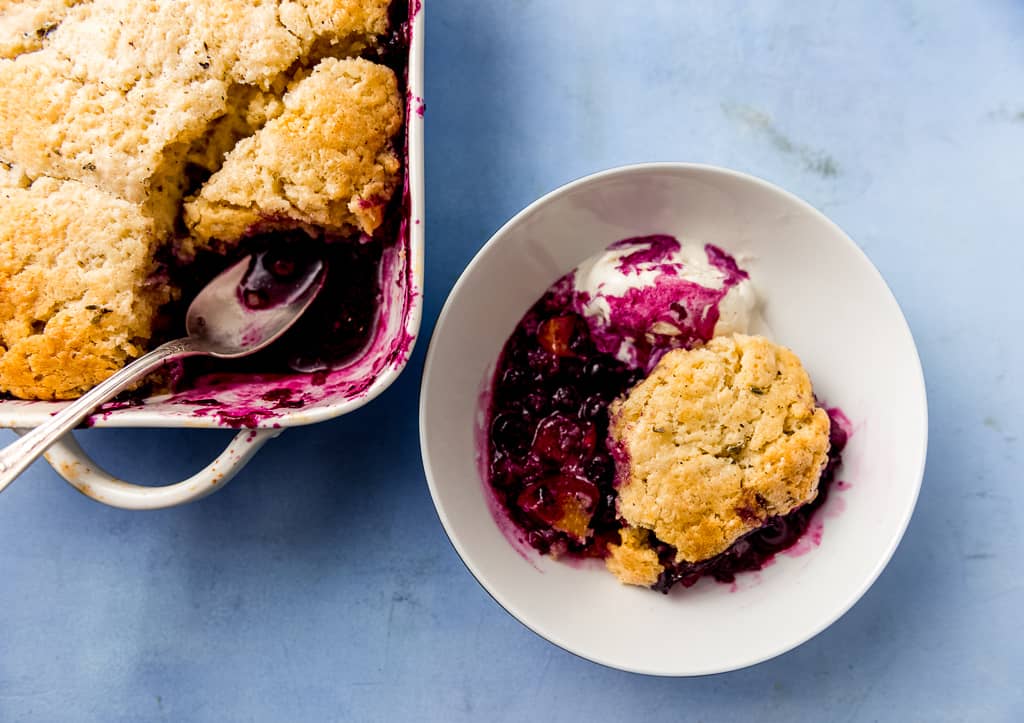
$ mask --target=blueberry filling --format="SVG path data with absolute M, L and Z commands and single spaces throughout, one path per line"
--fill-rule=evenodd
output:
M 523 317 L 502 350 L 493 380 L 488 419 L 487 448 L 488 480 L 499 503 L 530 546 L 543 554 L 584 558 L 604 558 L 609 544 L 618 544 L 621 524 L 616 515 L 615 467 L 608 439 L 608 405 L 643 378 L 642 370 L 630 367 L 598 348 L 584 319 L 571 311 L 572 275 L 560 279 Z M 817 499 L 783 516 L 771 518 L 764 526 L 740 539 L 723 553 L 698 563 L 676 563 L 674 547 L 651 538 L 665 570 L 653 588 L 667 593 L 677 582 L 688 588 L 705 575 L 721 582 L 732 582 L 737 572 L 761 569 L 775 554 L 790 547 L 808 530 L 814 512 L 824 503 L 847 438 L 842 423 L 833 415 L 829 460 L 820 480 Z
M 253 263 L 239 291 L 247 305 L 260 308 L 277 303 L 279 295 L 288 289 L 288 281 L 313 259 L 322 259 L 328 267 L 324 285 L 311 306 L 285 335 L 265 350 L 246 358 L 231 361 L 196 358 L 185 360 L 183 368 L 172 380 L 172 388 L 186 387 L 188 381 L 208 372 L 248 374 L 284 373 L 290 370 L 304 373 L 323 372 L 342 365 L 359 354 L 371 340 L 381 295 L 379 269 L 384 246 L 394 224 L 385 223 L 377 238 L 359 237 L 346 238 L 312 237 L 303 230 L 279 231 L 255 234 L 244 240 L 229 258 L 211 251 L 202 252 L 185 264 L 172 260 L 168 262 L 168 275 L 181 289 L 181 300 L 165 309 L 160 336 L 167 338 L 180 333 L 187 304 L 205 284 L 235 259 L 247 254 L 253 254 Z

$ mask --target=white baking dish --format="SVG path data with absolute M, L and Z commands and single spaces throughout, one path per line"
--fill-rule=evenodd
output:
M 410 0 L 411 41 L 408 60 L 406 137 L 407 149 L 404 237 L 387 249 L 381 264 L 382 298 L 374 339 L 366 353 L 344 368 L 332 372 L 325 378 L 300 374 L 270 380 L 253 375 L 252 382 L 223 388 L 215 386 L 144 399 L 139 405 L 106 405 L 90 418 L 88 426 L 111 428 L 140 427 L 241 428 L 238 434 L 211 464 L 187 480 L 161 487 L 140 486 L 118 479 L 98 466 L 70 435 L 51 447 L 45 458 L 62 477 L 84 494 L 104 504 L 131 509 L 154 509 L 168 507 L 199 499 L 223 487 L 265 443 L 288 428 L 324 421 L 357 409 L 384 391 L 404 368 L 418 333 L 422 307 L 424 236 L 423 115 L 423 73 L 424 17 L 422 0 Z M 0 405 L 0 427 L 24 430 L 35 426 L 63 407 L 65 403 L 1 400 Z M 283 405 L 277 395 L 267 392 L 284 388 L 292 392 L 288 405 Z M 297 397 L 303 404 L 298 409 L 291 406 Z

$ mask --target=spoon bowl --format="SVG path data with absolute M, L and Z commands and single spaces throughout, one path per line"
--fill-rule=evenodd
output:
M 188 337 L 202 343 L 205 354 L 218 358 L 231 359 L 247 356 L 269 345 L 290 328 L 317 296 L 324 283 L 326 267 L 321 258 L 285 257 L 266 251 L 242 259 L 219 275 L 199 292 L 190 305 L 186 315 L 186 329 Z

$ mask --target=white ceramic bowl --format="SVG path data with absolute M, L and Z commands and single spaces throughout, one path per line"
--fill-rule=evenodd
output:
M 566 185 L 527 207 L 494 235 L 463 273 L 443 308 L 427 354 L 421 394 L 420 423 L 423 460 L 432 495 L 445 530 L 470 571 L 500 605 L 535 632 L 571 652 L 609 666 L 648 674 L 696 676 L 752 665 L 792 649 L 833 623 L 861 597 L 887 564 L 907 526 L 918 495 L 926 454 L 927 414 L 923 377 L 915 345 L 897 302 L 870 261 L 836 225 L 800 199 L 762 180 L 724 169 L 688 164 L 652 164 L 613 169 Z M 834 490 L 815 522 L 823 524 L 819 544 L 801 539 L 795 554 L 783 554 L 761 572 L 741 574 L 733 587 L 704 579 L 691 589 L 675 588 L 670 595 L 620 584 L 598 564 L 570 565 L 514 548 L 494 520 L 479 469 L 477 438 L 481 397 L 503 344 L 525 311 L 551 283 L 589 255 L 624 237 L 662 233 L 714 243 L 739 257 L 763 299 L 765 319 L 776 340 L 796 350 L 808 369 L 819 397 L 845 411 L 855 427 L 838 477 L 848 489 Z
M 341 369 L 333 370 L 323 382 L 308 374 L 295 374 L 270 382 L 253 375 L 250 381 L 216 385 L 143 399 L 138 406 L 105 405 L 87 421 L 94 427 L 187 427 L 198 428 L 243 427 L 221 454 L 202 470 L 184 481 L 157 487 L 132 484 L 104 470 L 83 451 L 71 434 L 54 444 L 44 456 L 54 469 L 80 492 L 104 504 L 127 509 L 158 509 L 192 502 L 225 487 L 263 445 L 286 429 L 327 420 L 356 410 L 383 392 L 402 373 L 419 330 L 422 305 L 424 241 L 424 177 L 423 173 L 424 105 L 424 0 L 410 1 L 410 42 L 407 71 L 406 162 L 405 208 L 409 210 L 399 238 L 386 249 L 380 268 L 382 299 L 372 341 L 366 352 Z M 12 428 L 20 432 L 39 425 L 68 403 L 10 400 L 0 400 L 0 428 Z M 300 409 L 282 406 L 266 391 L 287 388 L 303 401 Z M 206 405 L 207 398 L 217 399 L 216 408 Z

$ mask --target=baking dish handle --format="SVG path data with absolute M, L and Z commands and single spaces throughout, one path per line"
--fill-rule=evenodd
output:
M 200 499 L 224 487 L 245 465 L 266 442 L 280 434 L 284 429 L 241 430 L 217 458 L 206 467 L 191 477 L 178 483 L 156 487 L 132 484 L 115 477 L 104 470 L 81 448 L 73 434 L 68 434 L 53 444 L 45 454 L 45 458 L 57 473 L 84 495 L 109 506 L 135 510 L 152 510 L 173 507 Z M 15 429 L 20 436 L 28 429 Z

